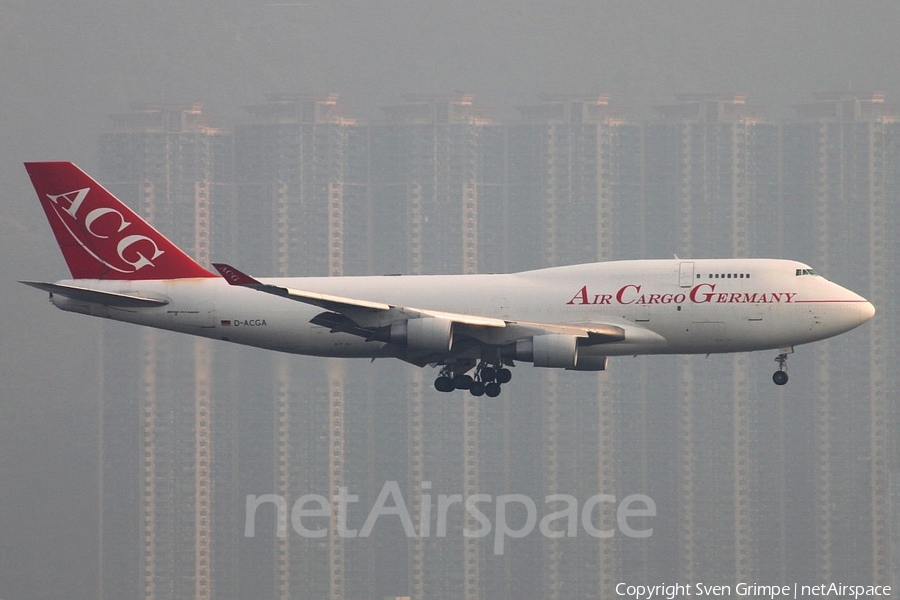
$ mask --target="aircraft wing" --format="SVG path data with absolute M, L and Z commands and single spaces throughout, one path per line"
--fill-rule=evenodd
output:
M 525 338 L 549 334 L 566 334 L 580 338 L 580 345 L 592 345 L 620 341 L 625 338 L 625 330 L 617 325 L 601 323 L 542 323 L 510 320 L 474 315 L 445 312 L 330 295 L 278 286 L 261 282 L 227 264 L 216 263 L 212 264 L 231 285 L 244 287 L 320 307 L 328 311 L 313 318 L 311 322 L 328 328 L 333 332 L 345 332 L 375 340 L 389 341 L 378 335 L 378 330 L 399 322 L 425 318 L 440 318 L 454 323 L 454 332 L 490 345 L 504 345 Z
M 399 320 L 430 317 L 447 319 L 456 323 L 487 327 L 506 327 L 506 321 L 500 319 L 397 306 L 383 303 L 317 293 L 263 283 L 226 264 L 214 263 L 213 265 L 231 285 L 246 287 L 319 307 L 349 317 L 362 326 L 377 327 Z

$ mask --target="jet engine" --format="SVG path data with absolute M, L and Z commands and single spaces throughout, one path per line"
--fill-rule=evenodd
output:
M 544 334 L 529 339 L 517 341 L 515 349 L 515 355 L 518 360 L 531 361 L 535 367 L 574 369 L 578 366 L 578 355 L 577 336 L 565 334 Z
M 576 367 L 567 370 L 584 371 L 605 371 L 607 368 L 609 358 L 607 356 L 579 356 Z
M 397 344 L 404 344 L 411 348 L 439 352 L 450 352 L 453 342 L 453 322 L 447 319 L 431 317 L 408 320 L 392 324 L 390 330 L 390 342 Z

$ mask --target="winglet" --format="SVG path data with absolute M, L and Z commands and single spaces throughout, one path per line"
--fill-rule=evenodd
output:
M 226 279 L 230 285 L 240 286 L 263 285 L 259 281 L 244 273 L 232 266 L 222 263 L 212 263 L 213 267 Z

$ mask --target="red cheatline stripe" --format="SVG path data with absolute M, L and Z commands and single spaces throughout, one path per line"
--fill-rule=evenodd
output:
M 868 302 L 867 300 L 797 300 L 792 303 L 861 303 Z

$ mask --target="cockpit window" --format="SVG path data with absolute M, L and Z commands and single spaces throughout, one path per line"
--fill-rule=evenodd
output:
M 796 276 L 813 275 L 817 275 L 817 274 L 813 269 L 809 268 L 806 268 L 802 269 L 796 269 L 796 273 L 795 271 Z

